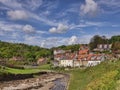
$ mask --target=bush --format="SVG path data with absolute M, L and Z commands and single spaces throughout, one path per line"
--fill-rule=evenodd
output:
M 116 81 L 115 79 L 118 73 L 117 69 L 116 71 L 112 71 L 105 74 L 100 78 L 97 79 L 93 81 L 88 84 L 86 90 L 114 90 L 115 89 Z
M 57 66 L 58 67 L 52 67 L 52 69 L 57 71 L 61 71 L 65 70 L 65 67 L 61 67 Z

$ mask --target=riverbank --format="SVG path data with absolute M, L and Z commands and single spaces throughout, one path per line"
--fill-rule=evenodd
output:
M 0 90 L 66 90 L 67 85 L 68 81 L 69 78 L 64 74 L 54 73 L 48 73 L 46 74 L 40 75 L 33 77 L 35 78 L 31 78 L 20 80 L 16 80 L 10 81 L 4 82 L 6 81 L 0 82 Z M 58 88 L 60 86 L 61 86 L 62 83 L 63 87 L 62 89 L 55 89 Z M 57 80 L 61 79 L 60 80 L 60 81 Z M 56 83 L 57 81 L 58 85 Z

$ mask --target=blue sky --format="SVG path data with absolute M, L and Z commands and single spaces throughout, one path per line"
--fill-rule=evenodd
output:
M 120 0 L 0 0 L 0 40 L 5 41 L 19 43 L 23 43 L 33 45 L 37 45 L 42 47 L 46 47 L 48 48 L 61 45 L 67 45 L 81 43 L 89 43 L 91 37 L 95 35 L 104 35 L 108 37 L 109 38 L 113 35 L 120 35 Z

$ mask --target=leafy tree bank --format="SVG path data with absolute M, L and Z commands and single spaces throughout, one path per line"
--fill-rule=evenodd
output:
M 52 53 L 50 49 L 42 48 L 38 46 L 34 46 L 23 44 L 16 44 L 5 42 L 0 41 L 0 59 L 3 60 L 10 60 L 11 58 L 11 61 L 13 57 L 15 57 L 27 62 L 34 62 L 41 57 L 49 57 L 53 54 Z

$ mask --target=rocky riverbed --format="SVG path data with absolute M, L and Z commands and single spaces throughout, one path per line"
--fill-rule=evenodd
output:
M 42 74 L 44 75 L 37 76 L 33 78 L 29 78 L 22 80 L 18 80 L 6 81 L 0 82 L 0 90 L 66 90 L 68 81 L 69 80 L 69 76 L 64 74 L 52 73 L 48 73 L 46 74 Z

